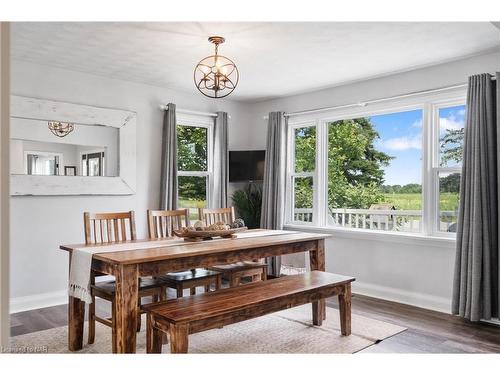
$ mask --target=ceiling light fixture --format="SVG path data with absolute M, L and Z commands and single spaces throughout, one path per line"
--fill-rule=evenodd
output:
M 49 121 L 48 123 L 48 127 L 54 135 L 58 136 L 59 137 L 64 137 L 66 136 L 74 130 L 74 124 L 61 122 L 53 121 Z
M 218 48 L 220 44 L 224 43 L 225 39 L 219 36 L 212 36 L 207 39 L 215 45 L 215 54 L 204 58 L 196 65 L 194 72 L 194 81 L 197 88 L 203 95 L 213 98 L 222 98 L 228 96 L 237 86 L 239 79 L 239 72 L 234 62 L 228 58 L 218 54 Z

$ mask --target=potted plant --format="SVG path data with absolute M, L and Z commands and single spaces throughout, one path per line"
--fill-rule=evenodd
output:
M 231 197 L 234 206 L 237 212 L 237 215 L 243 219 L 247 227 L 251 229 L 260 227 L 261 210 L 262 200 L 262 186 L 254 184 L 249 184 L 244 189 L 235 191 Z

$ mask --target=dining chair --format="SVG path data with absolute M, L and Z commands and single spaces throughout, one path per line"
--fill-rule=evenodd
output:
M 178 298 L 182 297 L 184 289 L 189 289 L 191 295 L 196 295 L 196 287 L 203 286 L 206 292 L 211 291 L 211 285 L 214 285 L 214 289 L 217 290 L 221 288 L 222 276 L 220 272 L 199 268 L 178 272 L 169 273 L 162 276 L 166 286 L 176 290 Z M 165 239 L 174 237 L 173 231 L 183 229 L 181 228 L 190 226 L 189 213 L 189 209 L 181 209 L 177 210 L 147 210 L 149 239 Z
M 218 222 L 222 222 L 226 224 L 230 224 L 235 221 L 235 211 L 233 206 L 228 208 L 216 208 L 218 209 L 200 208 L 198 210 L 199 218 L 204 224 L 208 226 L 214 224 Z
M 136 235 L 135 214 L 133 210 L 127 212 L 105 213 L 84 213 L 85 244 L 89 245 L 93 244 L 114 243 L 129 240 L 136 240 Z M 115 319 L 115 280 L 109 281 L 96 282 L 96 277 L 108 275 L 100 273 L 91 270 L 91 284 L 92 302 L 89 306 L 89 324 L 88 343 L 91 344 L 95 341 L 95 322 L 97 321 L 112 328 L 113 349 L 116 341 L 116 334 L 114 325 Z M 141 325 L 141 314 L 144 313 L 141 308 L 141 297 L 151 296 L 154 302 L 163 301 L 166 295 L 166 284 L 163 279 L 139 278 L 139 297 L 138 301 L 139 311 L 137 330 L 140 331 Z M 112 314 L 111 318 L 104 318 L 96 315 L 95 306 L 95 302 L 96 296 L 112 303 Z
M 234 287 L 241 284 L 242 278 L 246 277 L 250 277 L 252 282 L 263 280 L 267 280 L 267 264 L 259 260 L 255 260 L 253 261 L 244 261 L 235 263 L 206 267 L 210 270 L 222 273 L 223 276 L 229 279 L 230 287 Z M 199 220 L 203 221 L 207 226 L 218 222 L 222 222 L 226 224 L 230 224 L 235 221 L 235 211 L 233 206 L 228 208 L 219 208 L 215 209 L 199 208 Z

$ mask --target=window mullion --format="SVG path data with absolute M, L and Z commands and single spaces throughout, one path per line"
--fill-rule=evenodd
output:
M 435 137 L 434 124 L 435 124 L 433 106 L 427 102 L 423 107 L 422 132 L 423 146 L 422 187 L 422 209 L 423 231 L 425 235 L 429 235 L 433 232 L 435 209 L 435 180 L 433 167 L 434 165 L 435 149 L 434 145 L 435 141 Z
M 316 165 L 314 182 L 315 198 L 315 204 L 313 207 L 313 220 L 314 224 L 321 227 L 326 226 L 327 221 L 328 203 L 327 195 L 328 189 L 328 184 L 327 169 L 328 163 L 327 156 L 327 142 L 328 138 L 327 133 L 327 126 L 326 122 L 318 122 L 316 131 L 317 137 Z

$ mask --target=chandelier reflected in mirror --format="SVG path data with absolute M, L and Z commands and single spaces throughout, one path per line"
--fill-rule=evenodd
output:
M 194 72 L 194 81 L 196 86 L 201 93 L 208 97 L 215 98 L 222 98 L 228 96 L 237 86 L 239 79 L 239 72 L 234 62 L 228 58 L 218 54 L 218 48 L 220 44 L 224 43 L 225 39 L 219 36 L 212 36 L 207 39 L 215 45 L 215 54 L 202 59 L 197 65 Z
M 49 121 L 48 123 L 48 127 L 53 134 L 59 137 L 64 137 L 66 136 L 74 130 L 74 124 L 55 121 Z

